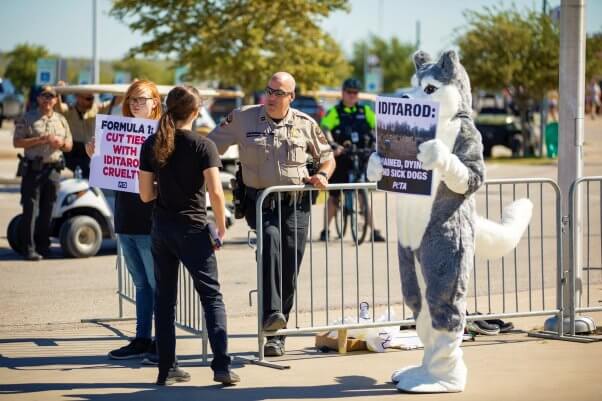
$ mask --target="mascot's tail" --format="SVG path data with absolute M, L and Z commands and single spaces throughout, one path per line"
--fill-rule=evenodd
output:
M 533 203 L 527 199 L 519 199 L 503 209 L 502 214 L 502 220 L 501 224 L 478 216 L 476 223 L 476 234 L 475 253 L 477 258 L 482 260 L 499 258 L 511 251 L 516 247 L 529 223 L 532 215 Z

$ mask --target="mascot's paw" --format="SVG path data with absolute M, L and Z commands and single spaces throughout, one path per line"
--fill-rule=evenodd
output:
M 447 147 L 438 139 L 434 139 L 422 143 L 418 148 L 418 153 L 417 158 L 422 164 L 422 168 L 426 170 L 443 169 L 448 165 L 451 153 Z
M 369 181 L 374 182 L 378 181 L 382 178 L 383 170 L 381 159 L 376 152 L 372 153 L 368 161 L 366 176 Z
M 399 381 L 401 376 L 408 371 L 421 368 L 421 366 L 419 365 L 414 365 L 410 366 L 407 366 L 396 370 L 392 373 L 391 378 L 391 382 L 396 385 Z
M 465 384 L 463 383 L 454 383 L 439 379 L 430 374 L 424 367 L 420 366 L 415 368 L 409 369 L 398 376 L 398 380 L 395 387 L 401 392 L 414 393 L 445 393 L 460 392 L 464 390 Z

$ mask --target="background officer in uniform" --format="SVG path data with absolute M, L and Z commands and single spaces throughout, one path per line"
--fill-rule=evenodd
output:
M 376 117 L 374 111 L 367 105 L 359 105 L 358 100 L 358 95 L 362 85 L 357 79 L 349 78 L 342 83 L 342 100 L 335 106 L 329 109 L 321 122 L 321 127 L 327 135 L 333 147 L 336 160 L 336 168 L 330 181 L 332 183 L 349 183 L 349 173 L 353 168 L 353 161 L 346 152 L 350 145 L 356 145 L 356 149 L 373 149 L 375 142 L 373 132 L 376 126 Z M 327 212 L 327 225 L 319 236 L 322 241 L 326 240 L 326 234 L 338 207 L 341 191 L 330 191 Z M 385 239 L 378 230 L 373 230 L 374 241 L 384 241 Z M 360 169 L 365 170 L 365 160 L 360 160 Z M 366 217 L 368 224 L 372 227 L 371 214 Z
M 49 235 L 52 209 L 56 199 L 60 176 L 60 172 L 64 164 L 62 152 L 69 152 L 72 147 L 72 138 L 68 123 L 63 116 L 52 111 L 58 99 L 56 93 L 51 86 L 44 86 L 37 98 L 38 109 L 29 112 L 16 122 L 13 144 L 17 148 L 24 148 L 24 170 L 22 174 L 21 189 L 21 201 L 23 208 L 23 214 L 20 224 L 22 249 L 26 259 L 37 261 L 48 254 L 50 244 Z
M 75 173 L 77 166 L 81 168 L 83 178 L 89 178 L 90 168 L 90 159 L 85 150 L 85 145 L 93 138 L 95 131 L 95 120 L 97 114 L 109 114 L 112 107 L 121 103 L 122 97 L 116 97 L 112 100 L 96 103 L 94 101 L 94 94 L 78 94 L 75 96 L 76 102 L 71 106 L 62 102 L 59 95 L 55 110 L 64 115 L 68 123 L 73 136 L 73 150 L 66 157 L 66 167 Z M 66 82 L 60 81 L 58 86 L 64 86 Z
M 330 145 L 317 124 L 311 117 L 290 107 L 295 91 L 295 79 L 287 72 L 278 72 L 272 76 L 266 88 L 266 105 L 246 106 L 235 110 L 217 127 L 210 133 L 209 138 L 214 141 L 222 155 L 231 144 L 239 144 L 243 181 L 246 186 L 245 207 L 245 217 L 250 227 L 256 229 L 256 200 L 264 188 L 279 185 L 298 185 L 307 183 L 321 189 L 326 186 L 335 164 Z M 285 327 L 293 303 L 297 272 L 301 263 L 305 247 L 311 202 L 307 191 L 296 196 L 292 194 L 282 194 L 281 209 L 281 222 L 278 221 L 278 194 L 271 195 L 264 201 L 263 220 L 263 329 L 267 331 L 277 330 Z M 268 337 L 264 350 L 265 356 L 281 356 L 284 352 L 284 337 Z M 310 176 L 306 165 L 312 157 L 319 165 L 317 173 Z

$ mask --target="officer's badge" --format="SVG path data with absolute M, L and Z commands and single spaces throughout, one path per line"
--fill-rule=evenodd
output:
M 233 114 L 231 111 L 226 117 L 220 124 L 221 127 L 225 127 L 231 123 L 233 118 Z

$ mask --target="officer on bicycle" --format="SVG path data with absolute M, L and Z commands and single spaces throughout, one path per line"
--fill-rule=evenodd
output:
M 57 94 L 51 86 L 44 86 L 37 98 L 38 108 L 27 113 L 15 123 L 15 131 L 12 145 L 17 148 L 24 148 L 24 157 L 22 161 L 21 201 L 23 208 L 23 214 L 19 226 L 22 249 L 25 259 L 33 261 L 38 261 L 48 254 L 50 245 L 50 228 L 52 211 L 57 195 L 60 173 L 64 165 L 63 152 L 69 152 L 72 147 L 72 140 L 70 128 L 65 118 L 52 110 L 57 102 Z
M 353 169 L 353 162 L 350 154 L 350 149 L 354 148 L 359 150 L 372 149 L 374 145 L 374 138 L 373 131 L 376 125 L 376 117 L 374 111 L 367 105 L 359 105 L 358 100 L 361 83 L 356 78 L 348 78 L 343 82 L 342 91 L 342 100 L 335 106 L 329 109 L 321 121 L 321 126 L 332 145 L 336 162 L 336 167 L 329 183 L 349 183 L 349 172 Z M 327 224 L 320 236 L 320 240 L 325 241 L 329 226 L 337 211 L 341 190 L 332 190 L 329 195 L 327 214 Z M 385 239 L 378 230 L 373 230 L 373 241 L 384 241 Z M 372 225 L 369 212 L 367 218 L 368 225 Z M 360 166 L 364 166 L 367 160 L 360 160 Z

